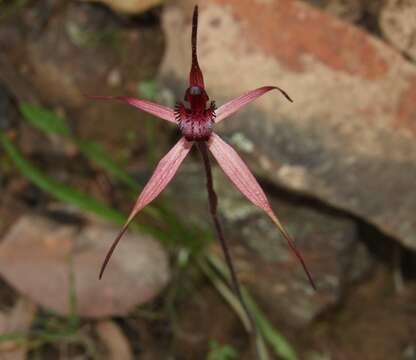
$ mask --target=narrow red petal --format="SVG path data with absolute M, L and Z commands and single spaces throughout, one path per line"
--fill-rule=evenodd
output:
M 201 71 L 198 63 L 197 52 L 197 39 L 198 17 L 198 6 L 195 6 L 193 15 L 192 28 L 192 62 L 189 80 L 190 86 L 198 86 L 204 88 L 204 82 L 203 75 Z
M 189 152 L 192 146 L 192 143 L 187 141 L 185 138 L 181 138 L 178 142 L 159 162 L 152 176 L 145 186 L 137 200 L 135 205 L 121 231 L 113 243 L 106 256 L 101 268 L 99 277 L 101 278 L 111 256 L 115 248 L 131 222 L 134 218 L 143 208 L 154 200 L 166 187 L 172 179 L 181 164 Z
M 130 105 L 140 109 L 155 116 L 168 121 L 176 124 L 177 122 L 174 114 L 174 110 L 168 107 L 154 103 L 153 102 L 136 98 L 124 96 L 91 96 L 87 95 L 87 97 L 91 99 L 102 100 L 114 100 L 126 103 Z
M 278 87 L 272 86 L 264 86 L 248 92 L 248 93 L 244 94 L 239 97 L 234 99 L 219 107 L 216 111 L 216 123 L 217 123 L 239 110 L 246 105 L 250 103 L 269 91 L 273 90 L 277 90 L 281 92 L 290 102 L 294 102 L 285 91 Z
M 300 253 L 296 248 L 293 240 L 278 219 L 273 211 L 267 198 L 264 192 L 251 172 L 245 163 L 233 148 L 225 142 L 217 135 L 213 133 L 208 141 L 208 145 L 211 152 L 216 159 L 220 166 L 239 191 L 249 200 L 255 205 L 265 211 L 275 224 L 287 242 L 292 251 L 301 263 L 306 274 L 313 288 L 316 288 L 310 273 Z

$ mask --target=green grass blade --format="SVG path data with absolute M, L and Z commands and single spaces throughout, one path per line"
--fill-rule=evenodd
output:
M 12 341 L 18 344 L 22 344 L 26 342 L 27 337 L 27 333 L 23 332 L 12 332 L 10 333 L 0 334 L 0 343 Z
M 110 220 L 119 224 L 123 224 L 127 218 L 123 214 L 109 207 L 86 194 L 58 182 L 44 174 L 23 157 L 19 151 L 3 132 L 0 132 L 0 142 L 7 153 L 24 176 L 30 180 L 34 184 L 46 192 L 50 194 L 59 200 L 75 206 L 80 209 L 93 213 L 103 218 Z M 162 232 L 141 224 L 133 223 L 132 228 L 145 232 L 164 239 L 165 237 Z
M 132 194 L 134 200 L 142 188 L 135 179 L 119 164 L 115 161 L 107 150 L 101 144 L 80 140 L 72 136 L 65 120 L 53 112 L 24 102 L 20 107 L 25 120 L 35 128 L 45 133 L 64 136 L 74 143 L 82 154 L 113 178 L 119 181 L 128 187 Z M 109 209 L 82 193 L 58 183 L 52 179 L 45 180 L 45 176 L 31 165 L 20 155 L 15 147 L 9 149 L 14 155 L 15 163 L 20 165 L 19 168 L 31 181 L 44 190 L 52 194 L 60 200 L 74 205 L 108 219 L 121 223 L 124 216 L 116 211 Z M 190 229 L 182 224 L 176 215 L 165 206 L 161 198 L 156 206 L 148 206 L 142 211 L 155 219 L 164 221 L 170 227 L 170 238 L 158 231 L 160 240 L 171 243 L 180 243 L 194 250 L 202 249 L 206 243 L 206 236 L 202 236 L 203 242 L 196 244 L 194 234 L 190 234 Z M 155 86 L 154 82 L 148 82 L 143 90 L 147 97 L 153 97 Z M 201 231 L 193 231 L 198 235 Z
M 93 142 L 81 141 L 75 141 L 75 143 L 79 149 L 87 158 L 114 177 L 116 179 L 120 181 L 126 185 L 132 190 L 138 192 L 140 187 L 138 185 L 136 180 L 131 176 L 115 161 L 112 158 L 106 149 L 101 145 Z
M 211 340 L 209 344 L 210 348 L 210 351 L 207 356 L 206 360 L 228 360 L 237 359 L 239 355 L 238 351 L 233 347 L 230 345 L 223 345 L 214 340 Z
M 251 327 L 250 321 L 245 312 L 244 309 L 238 299 L 228 285 L 221 276 L 220 276 L 213 270 L 210 267 L 204 259 L 199 259 L 198 264 L 208 278 L 216 289 L 237 315 L 240 319 L 245 329 L 248 331 Z
M 102 217 L 122 223 L 125 216 L 121 216 L 117 212 L 107 207 L 85 194 L 73 189 L 54 180 L 45 175 L 36 168 L 28 161 L 23 156 L 10 140 L 2 133 L 0 133 L 0 140 L 6 152 L 14 162 L 22 174 L 43 190 L 51 194 L 58 199 L 65 202 L 76 206 L 81 209 L 93 212 Z
M 279 356 L 279 358 L 286 360 L 297 360 L 296 354 L 293 348 L 283 336 L 276 331 L 266 317 L 259 308 L 253 299 L 245 289 L 242 289 L 243 296 L 246 303 L 254 317 L 259 328 L 262 334 L 267 341 L 271 346 L 275 354 Z
M 154 164 L 157 160 L 159 156 L 159 151 L 158 151 L 156 134 L 157 130 L 157 124 L 153 118 L 146 116 L 144 123 L 145 134 L 147 149 L 147 161 L 149 165 Z M 140 97 L 148 100 L 152 101 L 156 100 L 157 94 L 157 86 L 155 80 L 141 81 L 138 86 L 138 93 Z
M 35 128 L 47 134 L 55 134 L 67 137 L 77 146 L 78 150 L 92 162 L 116 179 L 128 187 L 134 194 L 135 198 L 141 189 L 137 182 L 122 166 L 117 163 L 103 146 L 97 143 L 79 140 L 71 136 L 70 130 L 67 125 L 66 120 L 59 116 L 53 112 L 28 103 L 21 103 L 20 109 L 26 121 Z M 146 207 L 145 212 L 156 218 L 160 217 L 159 211 L 155 208 L 151 207 Z
M 264 338 L 273 349 L 274 353 L 282 359 L 287 360 L 296 360 L 298 359 L 295 351 L 283 335 L 280 334 L 267 319 L 254 300 L 250 295 L 244 286 L 242 286 L 242 294 L 245 302 L 257 325 L 260 332 Z M 229 275 L 228 270 L 224 262 L 218 257 L 212 254 L 207 254 L 206 257 L 209 262 L 224 278 L 229 280 Z M 263 344 L 257 343 L 259 349 L 264 348 Z
M 69 300 L 69 314 L 67 318 L 68 326 L 70 330 L 76 332 L 79 326 L 81 320 L 78 311 L 78 303 L 77 298 L 74 268 L 73 256 L 70 252 L 69 257 L 70 270 L 68 275 L 69 285 L 69 294 L 68 292 Z
M 20 106 L 20 110 L 23 115 L 25 120 L 33 127 L 47 134 L 56 134 L 70 138 L 77 146 L 80 151 L 90 160 L 106 171 L 114 177 L 128 186 L 133 190 L 138 191 L 139 189 L 136 181 L 115 161 L 112 158 L 102 145 L 96 143 L 76 140 L 71 137 L 71 132 L 65 120 L 53 112 L 28 103 L 22 103 Z
M 145 81 L 141 81 L 138 85 L 137 91 L 138 91 L 140 97 L 144 98 L 145 99 L 153 101 L 156 98 L 157 94 L 157 85 L 155 81 L 153 80 L 149 80 Z
M 62 135 L 68 137 L 71 132 L 64 119 L 53 112 L 36 106 L 28 103 L 21 103 L 19 108 L 25 119 L 34 127 L 46 133 Z

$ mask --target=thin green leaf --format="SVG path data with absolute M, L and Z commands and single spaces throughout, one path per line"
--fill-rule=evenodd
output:
M 156 161 L 159 156 L 159 152 L 158 150 L 156 136 L 157 123 L 152 118 L 146 117 L 144 120 L 144 125 L 146 142 L 148 151 L 147 152 L 148 165 L 153 165 Z M 138 93 L 140 97 L 152 101 L 156 100 L 157 95 L 157 86 L 155 80 L 147 80 L 139 83 L 138 88 Z
M 1 8 L 0 15 L 0 20 L 6 19 L 7 17 L 12 16 L 17 12 L 21 10 L 27 4 L 28 0 L 21 0 L 7 1 L 1 0 L 0 3 Z
M 53 112 L 36 106 L 28 103 L 21 103 L 19 107 L 21 112 L 26 120 L 34 127 L 44 132 L 52 134 L 57 134 L 62 135 L 67 137 L 70 136 L 70 130 L 66 123 L 64 119 Z
M 280 334 L 267 319 L 254 300 L 243 285 L 242 290 L 243 298 L 258 327 L 261 334 L 272 347 L 275 354 L 285 360 L 297 360 L 296 352 L 283 335 Z M 206 257 L 209 262 L 221 275 L 225 279 L 229 280 L 229 273 L 223 261 L 218 257 L 212 254 L 207 254 Z M 263 342 L 258 342 L 256 346 L 264 352 L 265 351 Z M 260 355 L 265 357 L 267 354 Z M 233 307 L 235 305 L 229 304 Z
M 240 319 L 243 324 L 244 328 L 249 331 L 251 327 L 250 321 L 245 312 L 239 300 L 221 276 L 220 276 L 214 271 L 211 268 L 202 257 L 198 263 L 198 264 L 208 278 L 216 289 L 237 315 Z
M 97 143 L 77 140 L 74 141 L 78 148 L 88 159 L 120 182 L 129 187 L 133 194 L 133 198 L 137 198 L 137 194 L 141 191 L 141 187 L 134 178 L 123 169 L 123 167 L 116 162 L 102 145 Z M 160 219 L 161 215 L 159 209 L 153 205 L 149 205 L 142 211 L 156 219 Z
M 215 340 L 211 340 L 209 344 L 210 348 L 209 354 L 207 356 L 207 360 L 229 360 L 236 359 L 239 355 L 238 351 L 233 347 L 230 345 L 223 345 L 219 343 Z
M 58 182 L 44 174 L 23 157 L 19 151 L 3 132 L 0 132 L 0 141 L 6 152 L 24 176 L 37 186 L 61 201 L 71 204 L 81 209 L 95 214 L 101 217 L 115 222 L 119 224 L 124 224 L 126 217 L 119 212 L 109 207 L 86 194 Z M 132 227 L 155 236 L 162 240 L 167 238 L 162 232 L 141 224 L 133 223 Z
M 102 145 L 96 143 L 84 141 L 80 141 L 72 138 L 79 149 L 87 158 L 105 170 L 115 178 L 121 181 L 134 190 L 138 191 L 138 186 L 136 181 L 115 161 L 112 158 Z M 28 103 L 21 103 L 20 109 L 26 120 L 32 126 L 46 133 L 51 133 L 61 135 L 67 137 L 71 136 L 70 130 L 65 120 L 53 112 L 33 105 Z
M 296 354 L 293 348 L 285 338 L 274 329 L 272 324 L 269 322 L 264 314 L 257 305 L 253 299 L 245 289 L 243 289 L 243 296 L 245 301 L 251 312 L 255 318 L 257 324 L 262 334 L 267 341 L 272 347 L 276 355 L 285 360 L 297 360 Z
M 128 174 L 117 162 L 113 160 L 111 156 L 105 148 L 101 145 L 96 143 L 84 141 L 74 140 L 75 143 L 79 149 L 87 158 L 118 180 L 128 186 L 132 193 L 132 197 L 135 199 L 142 188 L 133 177 Z M 171 212 L 164 210 L 163 202 L 159 201 L 159 206 L 149 205 L 142 211 L 156 219 L 160 219 L 163 217 L 167 223 L 176 229 L 175 234 L 182 230 L 182 233 L 186 233 L 186 229 L 180 223 L 176 216 Z
M 205 254 L 204 258 L 199 260 L 198 264 L 208 278 L 223 298 L 238 316 L 248 332 L 251 328 L 251 324 L 241 303 L 235 293 L 231 290 L 227 281 L 229 281 L 227 270 L 224 263 L 216 256 L 212 254 Z M 259 360 L 268 360 L 270 359 L 266 345 L 264 344 L 264 340 L 260 331 L 256 337 L 256 347 Z M 215 270 L 211 269 L 211 265 Z
M 146 81 L 141 81 L 138 86 L 138 90 L 139 96 L 145 99 L 149 100 L 153 100 L 156 98 L 157 94 L 157 89 L 156 82 L 153 80 L 148 80 Z
M 10 333 L 0 334 L 0 343 L 12 341 L 18 344 L 22 344 L 26 342 L 27 337 L 27 333 L 23 332 L 12 332 Z
M 71 136 L 69 127 L 67 125 L 65 119 L 52 112 L 24 102 L 20 107 L 22 113 L 29 124 L 41 131 L 47 133 L 52 133 L 64 136 L 71 140 L 87 158 L 114 178 L 126 185 L 132 191 L 132 198 L 136 198 L 141 188 L 134 178 L 128 174 L 126 170 L 113 159 L 109 153 L 103 146 L 96 143 L 79 140 Z M 198 230 L 192 231 L 181 223 L 175 214 L 167 209 L 163 204 L 163 200 L 159 200 L 158 206 L 149 206 L 144 209 L 144 212 L 156 219 L 165 221 L 170 226 L 170 242 L 180 243 L 192 249 L 192 251 L 197 251 L 203 248 L 207 242 L 207 237 Z M 33 181 L 36 185 L 49 192 L 54 191 L 53 195 L 63 201 L 79 206 L 78 203 L 88 203 L 85 198 L 86 195 L 81 195 L 76 190 L 70 189 L 73 192 L 66 196 L 61 184 L 57 184 L 53 179 L 49 179 L 50 184 L 44 184 L 42 177 L 36 176 L 36 171 L 39 173 L 38 169 L 29 169 L 34 171 L 26 171 L 25 175 Z M 100 205 L 90 203 L 87 208 L 82 207 L 82 209 L 94 212 L 98 215 L 122 223 L 119 219 L 124 216 L 114 210 L 102 209 Z M 151 97 L 151 88 L 155 86 L 151 81 L 145 86 L 149 90 L 147 95 Z M 168 237 L 159 232 L 158 239 L 166 241 Z M 195 242 L 195 234 L 199 234 L 203 241 Z M 112 218 L 118 214 L 118 220 Z
M 77 331 L 80 323 L 80 318 L 78 312 L 78 306 L 76 290 L 74 267 L 73 258 L 73 254 L 70 252 L 69 257 L 70 270 L 68 275 L 69 279 L 69 306 L 68 325 L 69 329 L 74 330 L 72 331 Z
M 106 171 L 118 180 L 122 182 L 134 191 L 138 191 L 139 187 L 136 180 L 125 171 L 117 162 L 113 160 L 111 156 L 105 148 L 101 145 L 93 142 L 81 141 L 75 141 L 76 144 L 80 151 L 90 160 Z

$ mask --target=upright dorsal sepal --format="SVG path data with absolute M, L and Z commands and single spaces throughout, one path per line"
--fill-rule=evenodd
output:
M 197 39 L 198 17 L 198 6 L 195 6 L 193 15 L 192 26 L 192 62 L 190 74 L 189 83 L 190 87 L 193 86 L 198 86 L 204 89 L 204 83 L 203 76 L 198 63 L 197 52 Z

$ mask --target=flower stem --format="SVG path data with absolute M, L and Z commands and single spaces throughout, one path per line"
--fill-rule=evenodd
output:
M 224 254 L 225 260 L 230 272 L 232 286 L 250 322 L 251 326 L 248 332 L 252 332 L 257 339 L 257 328 L 253 318 L 247 307 L 242 295 L 241 289 L 234 267 L 228 246 L 224 236 L 217 212 L 217 204 L 218 202 L 216 193 L 213 186 L 213 182 L 212 171 L 206 143 L 201 141 L 202 142 L 197 142 L 197 146 L 202 158 L 206 175 L 206 180 L 210 212 L 215 226 L 216 232 Z

